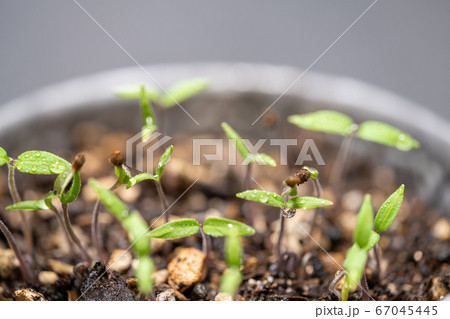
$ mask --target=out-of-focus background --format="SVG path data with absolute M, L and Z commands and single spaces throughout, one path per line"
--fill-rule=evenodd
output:
M 203 61 L 238 61 L 290 65 L 305 69 L 365 10 L 372 4 L 374 0 L 318 1 L 247 1 L 229 0 L 220 2 L 203 0 L 189 1 L 108 0 L 100 1 L 77 0 L 140 64 Z M 450 119 L 450 91 L 448 87 L 450 75 L 450 0 L 407 0 L 387 1 L 379 0 L 320 60 L 311 70 L 355 78 L 393 91 Z M 134 62 L 101 30 L 73 0 L 17 0 L 0 3 L 0 105 L 14 98 L 49 84 L 74 77 L 120 67 L 133 66 Z

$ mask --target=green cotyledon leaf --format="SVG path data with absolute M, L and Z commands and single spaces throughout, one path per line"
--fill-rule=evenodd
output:
M 259 190 L 250 190 L 242 192 L 241 192 L 235 195 L 239 198 L 262 203 L 268 205 L 269 205 L 280 208 L 284 207 L 284 201 L 282 197 L 276 193 Z
M 119 97 L 125 99 L 140 99 L 141 97 L 141 92 L 142 84 L 132 84 L 130 85 L 126 85 L 118 87 L 114 89 L 114 94 Z M 146 98 L 152 101 L 157 101 L 159 98 L 159 92 L 155 88 L 148 86 L 144 86 L 145 94 Z
M 342 113 L 334 111 L 328 110 L 323 110 L 310 113 L 302 114 L 292 115 L 288 117 L 288 122 L 289 122 L 301 128 L 316 131 L 341 135 L 350 135 L 354 130 L 356 126 L 352 119 L 346 115 Z
M 277 166 L 276 162 L 272 157 L 267 154 L 263 153 L 258 153 L 254 154 L 249 154 L 247 158 L 246 159 L 247 162 L 255 162 L 259 164 L 263 164 L 275 167 Z
M 151 251 L 150 239 L 147 237 L 148 231 L 148 227 L 147 223 L 140 214 L 139 212 L 133 210 L 133 212 L 122 220 L 121 219 L 122 224 L 127 231 L 134 251 L 140 256 L 149 255 Z
M 254 234 L 255 230 L 251 227 L 243 223 L 234 220 L 222 218 L 211 217 L 205 220 L 203 224 L 203 231 L 207 234 L 211 236 L 217 237 L 222 236 L 245 236 Z
M 29 201 L 24 201 L 13 204 L 6 207 L 7 210 L 46 210 L 50 209 L 45 202 L 45 199 L 39 199 L 41 200 Z
M 319 207 L 332 205 L 333 203 L 331 201 L 319 198 L 313 197 L 296 197 L 289 199 L 286 204 L 287 208 L 292 209 L 313 209 Z
M 174 239 L 190 236 L 197 233 L 200 228 L 200 224 L 196 220 L 192 219 L 182 219 L 178 220 L 164 224 L 154 229 L 146 235 L 151 238 Z
M 64 189 L 63 191 L 60 195 L 60 199 L 62 203 L 70 203 L 74 201 L 78 196 L 81 190 L 81 182 L 80 173 L 78 172 L 74 172 L 71 186 L 67 192 L 64 192 Z
M 242 158 L 246 159 L 250 157 L 252 155 L 240 136 L 230 125 L 224 122 L 221 125 L 228 138 L 234 143 L 236 148 L 242 157 Z
M 1 166 L 10 162 L 10 158 L 7 155 L 6 151 L 2 148 L 0 146 L 0 166 Z
M 357 221 L 354 233 L 354 242 L 358 244 L 360 248 L 364 248 L 368 244 L 372 229 L 373 229 L 373 214 L 374 216 L 371 198 L 370 194 L 366 194 L 363 201 L 358 214 Z
M 158 182 L 160 180 L 163 173 L 164 169 L 166 165 L 170 159 L 171 155 L 173 151 L 173 145 L 169 146 L 160 158 L 158 162 L 157 168 L 155 176 L 155 178 Z
M 380 236 L 376 231 L 371 230 L 371 231 L 367 245 L 364 247 L 362 248 L 368 251 L 371 249 L 379 242 Z
M 367 261 L 368 252 L 364 249 L 362 249 L 355 243 L 348 251 L 344 263 L 344 267 L 347 272 L 345 277 L 345 281 L 348 286 L 350 291 L 355 291 L 364 273 L 365 266 Z
M 396 148 L 403 151 L 408 151 L 412 149 L 420 148 L 420 143 L 408 134 L 394 127 L 384 123 L 375 121 L 367 121 L 360 124 L 357 133 L 358 137 L 362 139 L 385 145 Z
M 376 216 L 375 221 L 375 226 L 378 233 L 382 232 L 387 230 L 393 222 L 400 208 L 404 195 L 404 190 L 405 186 L 402 184 L 383 204 L 380 208 Z
M 194 78 L 190 79 L 184 80 L 175 84 L 168 89 L 167 92 L 161 95 L 159 101 L 159 105 L 164 108 L 169 108 L 174 106 L 184 101 L 189 98 L 198 94 L 202 92 L 208 88 L 210 83 L 206 78 Z
M 130 215 L 130 213 L 126 205 L 120 200 L 118 196 L 111 191 L 102 187 L 94 178 L 90 178 L 88 182 L 91 187 L 92 187 L 99 197 L 102 204 L 117 218 L 122 221 L 125 218 Z
M 23 173 L 38 174 L 60 174 L 67 170 L 67 169 L 71 168 L 71 164 L 67 161 L 60 157 L 51 153 L 43 151 L 28 151 L 23 153 L 19 156 L 15 162 L 15 166 L 19 171 Z

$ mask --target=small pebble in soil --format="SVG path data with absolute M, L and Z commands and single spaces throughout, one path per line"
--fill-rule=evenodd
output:
M 19 268 L 19 262 L 15 255 L 13 250 L 11 249 L 0 249 L 0 278 L 5 278 L 12 277 L 15 271 L 16 272 Z
M 132 256 L 130 252 L 126 250 L 117 249 L 116 248 L 111 255 L 110 259 L 109 259 L 107 268 L 112 271 L 116 271 L 120 273 L 124 273 L 125 272 L 130 268 L 132 261 Z
M 55 284 L 59 277 L 58 276 L 55 272 L 51 271 L 41 271 L 38 276 L 38 279 L 41 284 L 46 285 L 50 285 L 50 286 Z
M 44 296 L 44 295 L 30 288 L 26 288 L 26 289 L 17 290 L 14 292 L 14 296 L 16 301 L 47 301 L 47 300 Z
M 305 267 L 305 271 L 307 275 L 311 276 L 314 272 L 314 266 L 312 265 L 308 265 Z
M 170 261 L 168 266 L 169 276 L 169 283 L 172 287 L 182 291 L 188 288 L 194 284 L 203 280 L 206 275 L 206 269 L 205 265 L 206 257 L 203 252 L 195 248 L 180 248 L 176 256 Z
M 165 283 L 166 283 L 169 273 L 170 272 L 166 269 L 163 269 L 159 270 L 154 273 L 153 273 L 152 277 L 155 285 L 159 285 Z
M 433 227 L 433 234 L 435 238 L 446 241 L 446 240 L 450 240 L 450 222 L 445 218 L 439 218 Z
M 257 280 L 256 283 L 256 289 L 263 289 L 263 284 L 261 280 Z
M 250 278 L 247 283 L 249 287 L 253 288 L 254 287 L 256 286 L 256 280 L 252 278 Z
M 387 287 L 392 295 L 394 295 L 394 296 L 398 294 L 398 291 L 395 284 L 393 283 L 389 283 L 388 282 Z
M 205 299 L 207 295 L 207 289 L 205 285 L 201 283 L 198 283 L 193 287 L 192 292 L 192 293 L 196 299 Z
M 156 301 L 176 301 L 175 292 L 175 290 L 173 289 L 168 289 L 158 294 L 156 298 Z
M 267 282 L 271 284 L 274 282 L 274 278 L 271 276 L 270 275 L 267 279 Z
M 413 257 L 416 262 L 418 262 L 422 259 L 423 255 L 423 252 L 419 250 L 415 252 L 414 253 Z
M 53 259 L 49 259 L 47 262 L 48 266 L 54 271 L 60 275 L 72 275 L 73 273 L 73 266 L 65 263 L 58 260 Z
M 231 295 L 225 292 L 220 292 L 222 293 L 218 293 L 215 297 L 215 301 L 232 301 L 233 299 Z
M 277 276 L 279 271 L 279 268 L 278 263 L 273 263 L 269 265 L 269 271 L 272 276 Z

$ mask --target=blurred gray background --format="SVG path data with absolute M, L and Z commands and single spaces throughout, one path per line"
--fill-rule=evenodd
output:
M 254 1 L 158 1 L 136 0 L 120 1 L 104 0 L 100 1 L 78 0 L 80 4 L 97 19 L 112 36 L 142 64 L 201 61 L 235 61 L 280 64 L 306 68 L 374 1 L 363 0 Z M 448 86 L 450 75 L 450 0 L 399 0 L 395 1 L 379 0 L 355 26 L 349 30 L 311 70 L 326 73 L 352 77 L 393 91 L 450 119 L 450 90 Z M 2 0 L 0 7 L 0 104 L 43 86 L 74 77 L 120 67 L 133 66 L 134 62 L 71 0 Z

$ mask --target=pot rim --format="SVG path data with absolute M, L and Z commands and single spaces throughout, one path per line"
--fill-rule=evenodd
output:
M 182 63 L 178 64 L 160 64 L 122 68 L 79 77 L 44 87 L 38 90 L 20 97 L 0 106 L 0 119 L 8 119 L 0 124 L 0 134 L 32 118 L 55 112 L 59 113 L 71 110 L 80 110 L 91 108 L 96 103 L 105 103 L 119 100 L 112 93 L 112 88 L 120 85 L 132 83 L 155 83 L 146 73 L 145 69 L 164 87 L 185 78 L 196 77 L 208 77 L 211 81 L 210 92 L 257 92 L 278 95 L 290 88 L 286 95 L 342 107 L 346 109 L 362 111 L 377 117 L 388 118 L 395 124 L 412 129 L 424 135 L 426 141 L 432 141 L 433 151 L 450 157 L 450 122 L 421 106 L 387 90 L 351 78 L 312 72 L 307 73 L 294 85 L 290 87 L 294 81 L 302 74 L 302 70 L 294 67 L 264 64 L 242 63 Z M 249 119 L 252 124 L 255 119 Z

